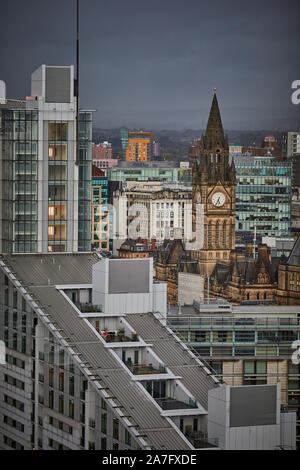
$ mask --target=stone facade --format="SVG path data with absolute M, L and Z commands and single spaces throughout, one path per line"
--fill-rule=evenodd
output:
M 203 275 L 210 275 L 214 268 L 217 261 L 230 262 L 230 252 L 235 246 L 235 170 L 234 163 L 229 164 L 229 147 L 227 137 L 224 133 L 217 98 L 215 93 L 213 100 L 205 134 L 193 148 L 194 158 L 192 178 L 193 190 L 193 231 L 198 230 L 196 220 L 196 209 L 198 202 L 204 205 L 204 244 L 201 250 L 191 250 L 191 257 L 199 262 L 200 270 Z

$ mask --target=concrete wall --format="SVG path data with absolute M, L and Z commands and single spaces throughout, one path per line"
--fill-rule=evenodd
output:
M 126 260 L 121 259 L 115 260 L 104 259 L 93 265 L 93 287 L 92 300 L 94 305 L 102 305 L 103 313 L 115 315 L 119 314 L 142 313 L 156 311 L 166 316 L 166 284 L 153 283 L 153 258 L 139 260 L 138 259 Z M 147 263 L 149 270 L 149 285 L 145 291 L 136 293 L 132 292 L 113 293 L 109 294 L 109 271 L 111 262 L 118 263 Z
M 186 305 L 191 305 L 194 300 L 199 301 L 203 300 L 204 294 L 204 282 L 203 277 L 198 274 L 187 273 L 183 273 L 179 272 L 178 275 L 178 300 L 181 305 L 188 304 Z
M 280 414 L 280 396 L 281 388 L 280 383 L 275 385 L 260 386 L 249 386 L 249 391 L 255 391 L 254 387 L 259 391 L 259 387 L 275 387 L 276 393 L 275 408 L 274 410 L 276 418 L 273 424 L 264 424 L 253 425 L 252 422 L 255 421 L 255 413 L 259 413 L 259 402 L 257 409 L 252 403 L 251 425 L 247 425 L 246 420 L 245 425 L 234 427 L 230 426 L 230 415 L 232 403 L 231 398 L 231 391 L 233 388 L 227 385 L 209 391 L 208 404 L 208 439 L 218 438 L 220 447 L 227 450 L 273 450 L 283 444 L 295 448 L 295 436 L 296 430 L 295 413 L 290 413 Z M 246 386 L 235 388 L 236 393 L 238 388 L 244 392 Z M 257 418 L 262 418 L 259 414 Z M 249 405 L 248 401 L 245 406 Z M 247 418 L 245 412 L 245 419 Z

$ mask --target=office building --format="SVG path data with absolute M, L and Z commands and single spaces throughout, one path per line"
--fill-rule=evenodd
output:
M 283 152 L 283 156 L 287 158 L 292 158 L 296 156 L 300 155 L 300 132 L 288 132 L 284 134 L 283 133 L 282 144 Z
M 269 156 L 265 157 L 235 155 L 233 158 L 235 164 L 237 185 L 236 186 L 236 232 L 254 233 L 255 229 L 257 234 L 268 236 L 282 236 L 290 234 L 291 222 L 291 163 L 288 161 L 278 161 Z
M 112 251 L 112 239 L 110 239 L 110 235 L 112 228 L 112 215 L 108 209 L 108 187 L 109 183 L 107 178 L 102 170 L 93 165 L 92 170 L 92 189 L 91 206 L 92 210 L 91 221 L 92 219 L 91 228 L 91 244 L 92 250 Z
M 74 66 L 53 67 L 42 65 L 31 76 L 31 96 L 24 101 L 18 101 L 2 98 L 0 106 L 1 133 L 0 138 L 0 172 L 1 186 L 0 209 L 0 252 L 7 253 L 74 251 L 90 250 L 91 228 L 91 159 L 92 112 L 81 110 L 79 116 L 79 141 L 78 164 L 75 164 L 76 156 L 76 99 L 74 95 Z
M 292 346 L 293 341 L 300 339 L 300 329 L 299 306 L 291 306 L 287 307 L 279 306 L 248 305 L 234 306 L 222 299 L 209 298 L 189 305 L 183 305 L 179 307 L 170 307 L 167 319 L 167 325 L 183 340 L 209 362 L 219 379 L 225 383 L 232 386 L 264 385 L 277 383 L 281 383 L 281 408 L 297 412 L 297 445 L 300 449 L 300 366 L 293 363 L 291 359 L 293 351 Z
M 191 240 L 192 236 L 192 196 L 191 187 L 187 185 L 157 182 L 133 182 L 129 181 L 119 190 L 115 191 L 114 196 L 114 207 L 116 211 L 115 231 L 120 239 L 135 238 L 139 237 L 149 240 L 155 239 L 158 244 L 162 243 L 164 239 L 174 239 L 174 230 L 177 228 L 182 230 L 182 234 L 185 240 Z M 136 237 L 131 232 L 135 224 L 134 220 L 139 216 L 142 223 L 137 225 Z M 135 204 L 140 204 L 143 209 L 139 215 L 135 208 Z
M 183 164 L 186 162 L 177 162 L 153 161 L 151 162 L 120 162 L 116 168 L 110 169 L 107 170 L 107 174 L 110 181 L 118 181 L 122 182 L 131 181 L 157 181 L 170 182 L 191 183 L 191 169 Z
M 92 149 L 92 159 L 93 163 L 96 167 L 101 169 L 112 168 L 118 165 L 118 159 L 113 158 L 112 155 L 112 148 L 110 143 L 106 141 L 103 141 L 105 142 L 98 144 L 94 144 L 93 142 Z
M 280 384 L 245 387 L 246 394 L 238 387 L 222 386 L 204 362 L 198 357 L 166 327 L 166 287 L 164 283 L 152 282 L 153 258 L 141 260 L 101 259 L 96 253 L 46 254 L 0 256 L 0 304 L 1 338 L 6 344 L 6 363 L 0 366 L 0 449 L 73 450 L 162 450 L 183 451 L 199 449 L 273 449 L 283 445 L 295 449 L 296 413 L 281 413 L 280 408 Z M 226 404 L 226 411 L 217 407 L 218 400 Z M 233 438 L 235 434 L 243 435 L 242 442 Z M 251 407 L 251 417 L 246 411 Z

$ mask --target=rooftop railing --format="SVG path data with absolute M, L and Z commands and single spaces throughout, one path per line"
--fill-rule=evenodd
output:
M 193 409 L 197 408 L 197 404 L 196 401 L 190 399 L 189 401 L 185 401 L 177 400 L 174 398 L 166 397 L 168 398 L 157 398 L 155 399 L 156 401 L 160 406 L 163 410 L 176 410 L 189 409 Z
M 167 371 L 166 367 L 161 365 L 158 369 L 152 366 L 154 365 L 150 364 L 138 364 L 134 365 L 127 361 L 125 364 L 134 375 L 138 375 L 157 374 L 162 374 L 167 373 Z
M 193 445 L 196 449 L 203 448 L 209 448 L 218 447 L 218 438 L 212 438 L 208 439 L 207 434 L 201 431 L 191 431 L 189 430 L 184 433 L 187 438 Z
M 85 303 L 75 302 L 76 307 L 83 313 L 96 312 L 94 313 L 98 312 L 102 313 L 102 305 L 95 305 L 91 303 Z

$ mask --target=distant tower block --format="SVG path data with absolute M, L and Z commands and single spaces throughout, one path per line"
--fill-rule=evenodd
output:
M 6 102 L 6 85 L 4 81 L 0 80 L 0 104 L 5 104 Z

